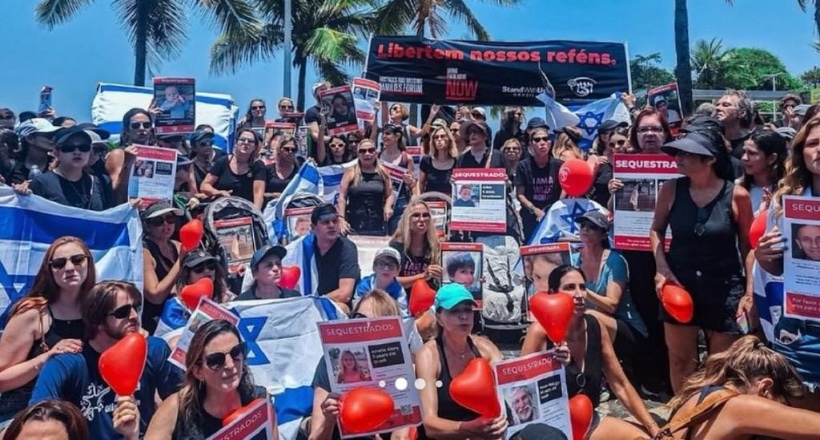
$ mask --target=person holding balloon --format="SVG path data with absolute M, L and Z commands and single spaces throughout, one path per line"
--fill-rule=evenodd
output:
M 30 405 L 48 399 L 61 398 L 84 409 L 83 414 L 87 422 L 91 438 L 135 438 L 143 433 L 155 411 L 155 392 L 163 400 L 178 390 L 180 383 L 179 370 L 168 361 L 171 351 L 167 344 L 161 339 L 140 334 L 139 316 L 142 305 L 142 296 L 133 284 L 116 281 L 104 281 L 95 286 L 81 300 L 82 319 L 85 325 L 87 337 L 80 353 L 72 353 L 50 358 L 43 367 L 32 394 Z
M 246 361 L 247 347 L 236 327 L 226 320 L 213 320 L 204 324 L 195 332 L 186 355 L 185 364 L 185 377 L 180 391 L 165 399 L 150 422 L 144 440 L 151 440 L 208 438 L 222 428 L 224 420 L 259 399 L 270 399 L 265 387 L 255 385 Z M 274 440 L 278 439 L 278 429 L 275 417 L 270 421 Z
M 236 301 L 288 298 L 298 297 L 302 296 L 300 292 L 292 289 L 286 288 L 280 285 L 283 272 L 282 260 L 286 256 L 287 252 L 286 248 L 282 246 L 267 244 L 254 253 L 250 262 L 250 266 L 252 271 L 253 282 L 249 290 L 243 292 L 235 298 Z
M 595 411 L 588 433 L 590 439 L 639 438 L 647 434 L 656 435 L 659 429 L 637 392 L 627 378 L 616 355 L 608 332 L 592 315 L 588 314 L 586 305 L 588 294 L 585 276 L 579 268 L 564 264 L 552 271 L 549 277 L 549 293 L 539 292 L 531 298 L 530 307 L 537 320 L 528 329 L 521 350 L 521 357 L 557 346 L 556 355 L 567 352 L 562 358 L 567 359 L 566 373 L 568 396 L 586 395 L 595 409 L 600 402 L 602 380 L 605 376 L 613 393 L 643 428 L 634 425 L 622 426 L 614 422 L 612 417 L 602 418 Z
M 741 334 L 737 316 L 747 316 L 752 306 L 752 290 L 748 289 L 744 273 L 745 262 L 750 250 L 748 233 L 752 224 L 752 206 L 748 191 L 734 184 L 734 170 L 721 132 L 712 126 L 692 125 L 685 137 L 664 145 L 662 149 L 666 154 L 674 156 L 680 173 L 684 176 L 666 182 L 660 189 L 650 234 L 651 247 L 655 258 L 657 272 L 655 282 L 659 298 L 665 307 L 661 312 L 669 356 L 671 386 L 675 392 L 679 391 L 685 378 L 696 371 L 698 354 L 697 340 L 700 329 L 704 330 L 708 339 L 707 346 L 710 354 L 725 351 Z M 691 298 L 691 302 L 673 302 L 675 290 L 668 285 L 683 288 Z M 671 229 L 672 239 L 667 253 L 664 244 L 667 229 Z
M 165 304 L 171 294 L 181 271 L 182 263 L 187 253 L 180 243 L 171 239 L 183 215 L 182 211 L 173 207 L 167 202 L 156 202 L 147 207 L 141 214 L 144 229 L 143 246 L 143 256 L 144 266 L 143 270 L 145 303 L 142 318 L 142 326 L 152 335 L 156 329 L 157 324 Z
M 30 398 L 38 374 L 49 359 L 60 353 L 80 353 L 83 349 L 84 325 L 82 321 L 80 303 L 96 283 L 96 273 L 93 259 L 87 245 L 78 238 L 66 236 L 56 239 L 45 252 L 40 268 L 28 293 L 11 307 L 8 320 L 0 341 L 0 430 L 8 424 L 17 412 L 25 408 Z

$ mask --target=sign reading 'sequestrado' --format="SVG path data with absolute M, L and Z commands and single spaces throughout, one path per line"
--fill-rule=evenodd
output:
M 410 36 L 373 36 L 370 41 L 366 77 L 381 84 L 381 100 L 423 103 L 456 104 L 465 103 L 496 105 L 541 105 L 535 96 L 554 89 L 557 101 L 582 103 L 605 98 L 616 92 L 630 92 L 628 54 L 624 43 L 561 41 L 520 42 L 494 42 L 431 40 Z

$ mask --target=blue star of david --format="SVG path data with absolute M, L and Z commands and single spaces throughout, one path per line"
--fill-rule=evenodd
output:
M 574 221 L 578 218 L 582 216 L 587 212 L 596 210 L 593 208 L 588 210 L 583 207 L 581 203 L 573 203 L 571 210 L 567 213 L 559 216 L 566 224 L 569 228 L 571 234 L 576 235 L 579 231 L 578 224 Z
M 555 230 L 552 234 L 543 236 L 540 240 L 541 245 L 542 244 L 553 243 L 557 242 L 561 238 L 562 234 L 560 230 Z
M 257 342 L 257 340 L 263 328 L 267 318 L 263 317 L 250 317 L 246 318 L 241 318 L 237 326 L 240 333 L 247 346 L 249 354 L 246 361 L 248 365 L 252 366 L 269 364 L 270 362 Z
M 604 113 L 595 113 L 591 111 L 587 111 L 585 114 L 579 115 L 580 121 L 576 127 L 586 132 L 587 136 L 593 136 L 597 132 L 598 128 L 603 121 Z M 590 121 L 592 123 L 590 126 Z
M 0 328 L 4 328 L 8 317 L 8 313 L 11 309 L 11 305 L 26 293 L 33 283 L 35 276 L 25 275 L 10 275 L 2 263 L 0 263 L 0 296 L 5 295 L 8 301 L 8 307 L 4 310 L 0 316 Z M 19 290 L 17 286 L 20 286 Z

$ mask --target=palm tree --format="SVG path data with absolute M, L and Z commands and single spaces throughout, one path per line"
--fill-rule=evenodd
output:
M 366 59 L 365 54 L 357 45 L 359 38 L 366 38 L 372 30 L 374 4 L 369 0 L 293 0 L 292 11 L 292 23 L 293 65 L 299 69 L 297 107 L 303 109 L 305 101 L 305 86 L 307 67 L 311 64 L 316 68 L 322 78 L 334 84 L 345 84 L 350 79 L 341 66 L 362 65 Z M 211 48 L 211 72 L 218 74 L 236 72 L 241 67 L 260 60 L 270 59 L 282 48 L 284 39 L 283 0 L 251 0 L 262 21 L 253 32 L 241 33 L 223 33 Z
M 189 12 L 189 6 L 195 6 L 223 32 L 232 35 L 244 35 L 255 20 L 253 10 L 245 0 L 112 0 L 111 3 L 134 48 L 135 60 L 134 85 L 144 86 L 147 66 L 177 56 L 186 38 L 186 16 Z M 71 19 L 85 6 L 94 0 L 42 0 L 36 7 L 36 21 L 51 29 Z
M 456 22 L 466 25 L 472 36 L 480 41 L 487 41 L 491 38 L 489 33 L 484 27 L 464 0 L 386 0 L 377 13 L 376 26 L 376 32 L 380 34 L 390 34 L 403 33 L 409 26 L 418 37 L 442 38 L 448 27 L 447 18 L 453 18 Z M 522 0 L 489 0 L 490 2 L 500 6 L 512 6 L 520 4 Z
M 820 0 L 811 0 L 814 5 L 814 19 L 819 39 L 820 37 Z M 798 6 L 805 12 L 807 9 L 809 4 L 809 0 L 798 0 Z M 819 42 L 815 44 L 820 44 Z
M 697 75 L 697 86 L 701 88 L 710 89 L 718 88 L 723 69 L 731 56 L 731 52 L 723 50 L 722 41 L 714 37 L 711 41 L 699 40 L 696 42 L 692 51 L 691 62 L 693 70 Z

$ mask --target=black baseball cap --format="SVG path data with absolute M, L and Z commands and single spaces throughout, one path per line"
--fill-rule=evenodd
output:
M 256 269 L 256 266 L 265 258 L 270 255 L 276 255 L 280 261 L 286 256 L 287 252 L 286 248 L 282 246 L 278 245 L 267 244 L 261 248 L 254 253 L 250 262 L 251 269 Z
M 56 131 L 54 135 L 55 142 L 57 146 L 63 145 L 71 138 L 77 136 L 81 136 L 89 145 L 92 144 L 93 140 L 89 134 L 82 128 L 78 126 L 74 126 L 69 128 L 62 128 Z
M 204 130 L 200 129 L 191 134 L 189 140 L 192 146 L 195 147 L 198 142 L 205 140 L 212 140 L 215 135 L 209 131 Z
M 338 218 L 338 213 L 336 209 L 333 205 L 329 203 L 325 203 L 314 208 L 311 215 L 311 223 L 315 225 L 322 221 L 331 220 Z
M 184 136 L 182 134 L 176 133 L 173 133 L 169 134 L 158 135 L 156 139 L 166 142 L 180 142 L 184 140 Z
M 201 248 L 197 248 L 188 253 L 185 257 L 183 262 L 183 266 L 190 269 L 195 267 L 206 262 L 212 261 L 216 263 L 216 258 Z
M 609 119 L 602 123 L 599 127 L 599 132 L 604 132 L 613 130 L 619 127 L 628 127 L 628 123 L 624 121 L 620 121 Z
M 560 430 L 554 427 L 540 423 L 531 423 L 512 437 L 513 439 L 528 440 L 568 440 L 566 435 Z
M 528 121 L 527 126 L 527 130 L 529 130 L 537 128 L 545 128 L 549 130 L 549 127 L 544 119 L 540 117 L 533 117 Z
M 606 231 L 609 231 L 611 224 L 605 215 L 599 211 L 589 211 L 581 216 L 576 218 L 575 221 L 577 224 L 589 223 L 597 227 Z
M 681 151 L 702 156 L 713 157 L 717 156 L 716 146 L 712 140 L 702 134 L 695 132 L 690 132 L 684 137 L 668 143 L 661 147 L 661 151 L 671 156 L 675 156 L 677 151 Z

